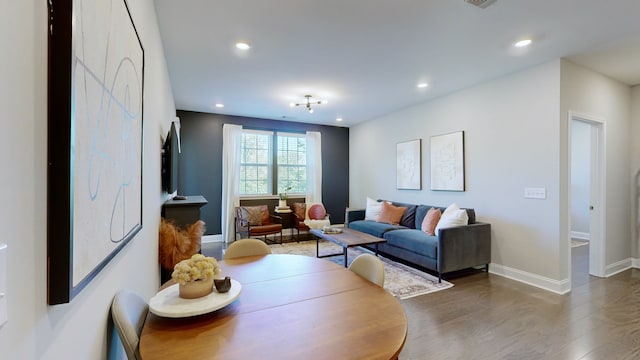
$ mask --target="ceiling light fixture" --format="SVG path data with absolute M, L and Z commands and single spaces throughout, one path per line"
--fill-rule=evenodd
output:
M 312 95 L 305 95 L 306 101 L 307 102 L 299 103 L 291 103 L 290 105 L 291 107 L 304 106 L 306 107 L 309 113 L 313 113 L 314 111 L 312 107 L 311 108 L 312 103 L 314 105 L 327 104 L 328 102 L 327 100 L 317 101 L 311 101 Z
M 215 107 L 218 108 L 223 108 L 224 106 L 224 104 L 220 103 L 215 104 Z
M 248 44 L 243 42 L 239 42 L 235 45 L 237 49 L 244 50 L 248 50 L 252 47 Z
M 532 40 L 530 39 L 524 39 L 519 41 L 518 41 L 513 45 L 516 47 L 520 48 L 528 46 L 532 43 Z
M 426 83 L 420 83 L 416 86 L 419 88 L 424 88 L 428 87 L 428 84 Z

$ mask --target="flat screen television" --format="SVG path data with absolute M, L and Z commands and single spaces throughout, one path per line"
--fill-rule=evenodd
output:
M 179 141 L 179 137 L 174 121 L 172 124 L 162 149 L 162 172 L 161 176 L 163 189 L 169 194 L 171 194 L 178 191 L 178 167 L 180 147 Z

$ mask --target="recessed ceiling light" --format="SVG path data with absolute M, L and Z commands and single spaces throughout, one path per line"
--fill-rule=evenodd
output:
M 224 104 L 220 103 L 215 104 L 215 107 L 218 108 L 223 108 L 224 106 Z
M 518 48 L 529 46 L 532 42 L 532 40 L 530 39 L 524 39 L 522 40 L 518 41 L 513 45 L 516 47 L 520 47 Z
M 419 88 L 424 88 L 428 87 L 428 84 L 426 83 L 420 83 L 416 86 Z
M 343 119 L 339 117 L 340 118 L 336 118 L 337 123 L 338 122 L 342 122 L 343 120 Z
M 237 49 L 244 50 L 248 50 L 252 47 L 248 44 L 243 42 L 239 42 L 235 45 Z

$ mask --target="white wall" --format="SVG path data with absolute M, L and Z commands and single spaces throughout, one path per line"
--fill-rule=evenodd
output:
M 581 238 L 588 237 L 590 229 L 590 213 L 589 209 L 590 201 L 590 189 L 591 133 L 591 129 L 589 125 L 580 121 L 572 121 L 571 126 L 571 201 L 570 207 L 571 211 L 571 228 L 572 236 L 577 236 Z
M 559 158 L 560 128 L 558 123 L 560 102 L 560 61 L 556 60 L 524 71 L 506 76 L 468 89 L 361 124 L 350 129 L 350 207 L 364 207 L 365 197 L 382 198 L 412 203 L 446 206 L 453 202 L 463 207 L 475 207 L 478 219 L 492 224 L 492 271 L 557 291 L 564 291 L 566 276 L 559 267 Z M 465 131 L 465 168 L 466 192 L 438 192 L 429 190 L 429 140 L 432 136 L 461 130 Z M 395 153 L 396 143 L 417 138 L 423 139 L 423 191 L 395 190 Z M 523 197 L 525 187 L 544 187 L 548 191 L 546 200 L 531 200 Z
M 631 266 L 631 212 L 630 173 L 629 169 L 630 159 L 630 145 L 631 91 L 630 87 L 563 59 L 561 63 L 561 110 L 560 114 L 561 139 L 568 139 L 568 112 L 572 111 L 591 116 L 604 121 L 605 168 L 605 229 L 605 274 L 612 274 Z M 568 147 L 563 143 L 561 150 L 561 183 L 563 188 L 567 188 L 568 153 Z M 568 204 L 564 197 L 561 201 L 561 237 L 569 238 L 567 220 Z M 569 266 L 568 246 L 563 246 L 561 259 L 563 268 L 568 272 Z
M 3 234 L 0 241 L 8 244 L 9 264 L 7 273 L 9 321 L 0 330 L 0 351 L 2 359 L 98 359 L 107 357 L 107 326 L 110 303 L 116 291 L 123 288 L 133 289 L 148 299 L 155 293 L 159 284 L 159 270 L 157 260 L 157 237 L 161 205 L 164 200 L 160 184 L 160 129 L 175 117 L 175 110 L 152 0 L 128 1 L 145 50 L 144 148 L 143 229 L 69 305 L 47 306 L 46 258 L 47 238 L 46 229 L 47 159 L 47 1 L 0 1 L 0 48 L 4 49 L 0 61 L 0 106 L 3 110 L 0 116 L 3 138 L 0 142 L 0 161 L 2 168 L 0 195 L 3 199 L 0 205 L 0 226 Z
M 606 233 L 608 240 L 606 248 L 607 273 L 613 273 L 630 265 L 630 184 L 629 179 L 630 87 L 563 60 L 555 60 L 550 62 L 360 124 L 350 129 L 350 207 L 364 207 L 365 197 L 382 198 L 405 202 L 444 206 L 454 202 L 463 207 L 476 208 L 478 220 L 492 223 L 492 263 L 490 271 L 557 292 L 570 291 L 569 248 L 568 117 L 569 110 L 596 115 L 607 120 L 606 129 Z M 437 192 L 429 190 L 429 137 L 460 130 L 465 130 L 465 192 Z M 403 191 L 395 189 L 395 147 L 398 142 L 423 138 L 423 191 Z M 543 200 L 523 199 L 524 187 L 546 187 L 547 198 Z
M 631 190 L 633 206 L 632 234 L 632 249 L 635 259 L 640 258 L 640 187 L 640 141 L 638 141 L 638 134 L 640 134 L 640 84 L 632 88 L 631 125 L 631 168 L 632 190 Z M 638 174 L 638 179 L 635 178 Z

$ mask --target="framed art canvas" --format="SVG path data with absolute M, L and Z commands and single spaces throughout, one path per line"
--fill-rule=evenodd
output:
M 431 178 L 431 190 L 460 191 L 465 191 L 464 160 L 464 131 L 435 136 L 431 137 L 430 146 Z
M 421 139 L 408 141 L 399 143 L 397 145 L 396 161 L 397 165 L 397 189 L 416 190 L 420 190 L 421 188 L 422 177 L 421 166 Z
M 48 75 L 48 241 L 47 246 L 48 304 L 67 303 L 77 295 L 142 228 L 142 177 L 143 89 L 144 51 L 125 0 L 62 0 L 49 3 L 50 10 Z

